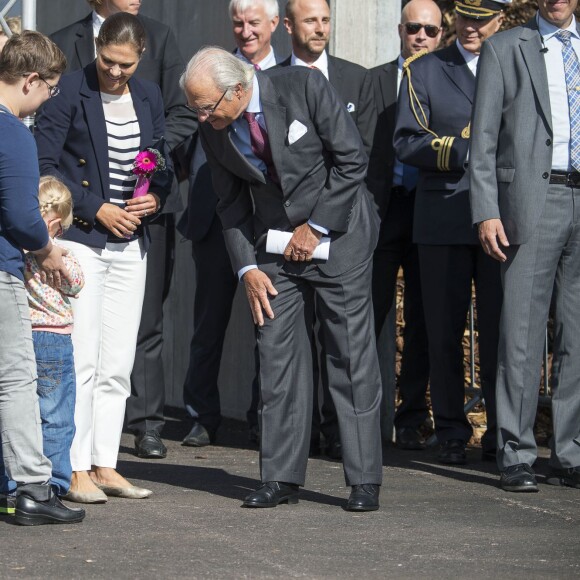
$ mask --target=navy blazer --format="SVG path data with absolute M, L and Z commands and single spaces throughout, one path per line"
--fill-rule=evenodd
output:
M 61 179 L 71 190 L 74 204 L 73 223 L 63 238 L 94 247 L 104 248 L 110 231 L 95 220 L 96 213 L 109 197 L 108 147 L 105 118 L 100 94 L 95 62 L 81 70 L 62 77 L 59 85 L 61 90 L 58 96 L 47 101 L 38 114 L 35 135 L 38 148 L 39 162 L 41 175 L 53 175 Z M 134 77 L 129 80 L 129 86 L 140 129 L 140 150 L 157 144 L 164 135 L 165 125 L 163 103 L 159 87 L 153 82 L 139 80 Z M 163 205 L 169 193 L 173 176 L 171 160 L 164 150 L 168 170 L 154 174 L 150 191 L 158 195 Z M 146 247 L 150 241 L 146 218 L 144 227 Z
M 469 180 L 463 165 L 467 159 L 471 116 L 475 87 L 475 79 L 455 43 L 450 46 L 423 56 L 410 64 L 412 86 L 426 117 L 428 128 L 440 138 L 446 146 L 442 148 L 437 138 L 418 124 L 410 104 L 408 78 L 404 78 L 400 88 L 394 142 L 397 156 L 401 162 L 420 168 L 414 210 L 413 239 L 416 244 L 479 244 L 476 230 L 472 227 L 469 200 Z

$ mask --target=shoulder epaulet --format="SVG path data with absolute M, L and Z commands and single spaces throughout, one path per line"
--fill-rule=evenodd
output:
M 404 71 L 408 68 L 410 64 L 425 55 L 429 53 L 428 49 L 425 48 L 407 58 L 404 62 L 403 65 L 403 71 Z

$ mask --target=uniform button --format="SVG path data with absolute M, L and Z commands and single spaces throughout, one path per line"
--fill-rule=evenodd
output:
M 85 180 L 83 180 L 81 184 L 83 187 L 87 187 L 89 186 L 89 182 Z
M 548 179 L 549 178 L 549 174 L 548 172 L 544 172 L 542 175 L 542 176 L 544 179 Z
M 290 201 L 286 201 L 284 204 L 285 207 L 289 207 L 291 204 L 291 202 Z
M 81 159 L 78 160 L 79 164 L 82 165 L 86 165 L 86 160 L 81 158 Z
M 552 144 L 551 138 L 550 140 L 549 137 L 546 141 L 546 145 L 549 146 Z

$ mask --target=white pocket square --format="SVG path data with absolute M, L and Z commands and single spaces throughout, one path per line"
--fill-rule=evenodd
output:
M 354 112 L 356 109 L 355 105 L 351 102 L 350 101 L 347 105 L 347 111 L 350 113 Z
M 303 135 L 307 133 L 307 127 L 295 119 L 291 124 L 288 131 L 288 141 L 290 145 L 300 139 Z

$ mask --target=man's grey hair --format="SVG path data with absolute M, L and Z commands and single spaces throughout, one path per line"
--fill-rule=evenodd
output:
M 192 80 L 206 76 L 210 77 L 219 91 L 226 92 L 225 99 L 229 101 L 232 99 L 232 93 L 238 84 L 241 84 L 243 90 L 248 91 L 252 85 L 255 71 L 252 65 L 246 63 L 221 47 L 213 46 L 208 46 L 201 49 L 190 59 L 185 70 L 180 79 L 180 86 L 184 91 L 186 85 Z
M 279 15 L 279 9 L 277 0 L 231 0 L 229 6 L 229 14 L 231 19 L 233 19 L 234 12 L 244 12 L 248 9 L 260 4 L 264 7 L 266 14 L 270 20 L 272 20 Z

